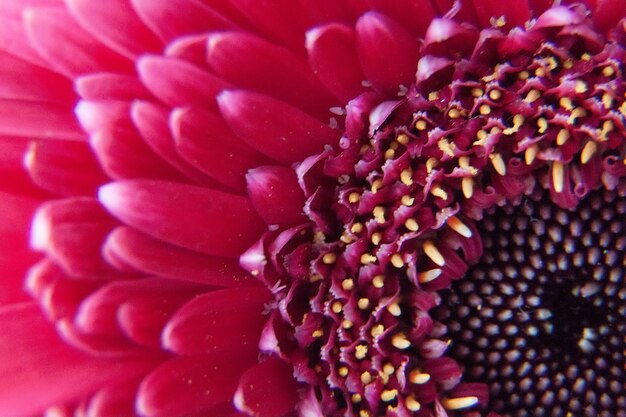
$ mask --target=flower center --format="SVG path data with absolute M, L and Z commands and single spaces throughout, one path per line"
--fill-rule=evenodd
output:
M 585 198 L 574 212 L 554 207 L 546 193 L 536 193 L 516 207 L 507 206 L 491 211 L 479 227 L 486 250 L 480 261 L 469 269 L 465 279 L 443 295 L 442 305 L 433 313 L 435 318 L 446 323 L 453 343 L 449 353 L 466 366 L 468 378 L 489 382 L 491 389 L 491 405 L 498 411 L 514 417 L 539 416 L 617 416 L 626 409 L 626 398 L 624 394 L 626 325 L 623 320 L 626 313 L 626 264 L 623 259 L 626 248 L 624 216 L 626 212 L 626 185 L 622 184 L 617 191 L 598 190 Z

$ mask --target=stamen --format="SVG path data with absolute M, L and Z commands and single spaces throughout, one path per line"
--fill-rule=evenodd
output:
M 372 285 L 376 288 L 381 289 L 379 288 L 383 288 L 385 279 L 384 275 L 377 275 L 373 278 L 372 283 Z
M 357 222 L 352 225 L 350 230 L 351 230 L 352 233 L 358 233 L 362 232 L 363 228 L 363 224 Z
M 425 120 L 421 119 L 418 119 L 415 124 L 415 128 L 420 131 L 424 131 L 427 127 L 427 124 Z
M 390 260 L 393 266 L 397 268 L 402 268 L 404 265 L 404 261 L 401 255 L 397 253 L 391 256 Z
M 534 161 L 538 152 L 538 147 L 537 145 L 533 145 L 531 146 L 525 150 L 525 162 L 527 165 L 531 165 Z
M 389 390 L 384 390 L 381 394 L 380 396 L 382 401 L 386 402 L 390 402 L 394 400 L 397 396 L 398 394 L 398 390 L 396 389 L 393 389 Z
M 537 100 L 541 97 L 541 93 L 537 90 L 533 89 L 531 89 L 528 93 L 524 100 L 528 103 L 531 103 Z
M 327 265 L 330 265 L 335 263 L 337 259 L 337 255 L 335 253 L 329 252 L 330 253 L 326 253 L 322 258 L 323 263 Z
M 489 155 L 489 157 L 494 168 L 499 175 L 504 176 L 506 175 L 506 165 L 503 158 L 501 154 L 497 153 L 493 153 Z
M 462 397 L 442 400 L 442 404 L 446 410 L 456 410 L 473 406 L 478 404 L 478 398 L 474 396 L 468 396 L 466 397 Z
M 417 412 L 421 409 L 421 405 L 412 395 L 408 395 L 405 400 L 405 404 L 408 410 L 413 412 Z
M 562 162 L 558 161 L 554 161 L 552 167 L 552 173 L 553 185 L 556 192 L 559 193 L 563 191 L 564 183 L 564 166 Z
M 403 170 L 400 174 L 400 179 L 402 183 L 410 187 L 413 183 L 412 175 L 413 175 L 411 168 Z
M 360 344 L 355 347 L 355 352 L 354 354 L 356 359 L 360 360 L 364 359 L 367 355 L 368 351 L 368 349 L 367 345 L 361 344 Z
M 469 238 L 472 236 L 472 232 L 470 228 L 461 221 L 458 217 L 454 216 L 448 218 L 447 223 L 452 229 L 464 237 Z
M 354 283 L 353 279 L 349 278 L 348 278 L 344 280 L 343 279 L 341 286 L 342 284 L 342 288 L 346 291 L 352 291 L 350 290 L 354 289 Z
M 587 164 L 597 151 L 597 144 L 593 141 L 589 140 L 585 145 L 581 153 L 581 161 L 583 164 Z
M 556 139 L 556 141 L 557 145 L 561 146 L 565 144 L 570 137 L 570 132 L 566 129 L 561 129 L 558 133 Z
M 411 206 L 413 205 L 415 200 L 413 197 L 406 195 L 405 195 L 401 197 L 401 201 L 402 205 L 407 206 Z
M 398 143 L 403 144 L 401 145 L 406 145 L 408 144 L 410 140 L 408 136 L 406 134 L 402 133 L 398 135 L 396 139 Z
M 408 218 L 404 223 L 405 227 L 409 230 L 413 232 L 419 230 L 419 225 L 415 219 L 413 218 Z
M 445 265 L 445 260 L 443 256 L 439 251 L 432 241 L 428 240 L 423 243 L 423 249 L 425 254 L 437 265 L 441 267 Z
M 433 269 L 421 272 L 418 275 L 418 281 L 422 284 L 424 284 L 432 281 L 439 277 L 443 271 L 439 268 L 434 268 L 436 269 Z
M 393 303 L 387 306 L 387 311 L 388 309 L 389 313 L 396 317 L 400 316 L 402 313 L 400 306 L 396 303 Z
M 430 374 L 421 372 L 417 369 L 414 370 L 409 373 L 409 380 L 411 383 L 419 385 L 428 382 L 431 378 Z
M 348 376 L 349 372 L 349 370 L 347 367 L 343 366 L 338 369 L 338 375 L 342 377 L 344 377 Z
M 371 383 L 372 379 L 371 373 L 367 371 L 365 371 L 360 375 L 360 379 L 363 384 L 366 385 L 370 383 Z
M 403 332 L 399 332 L 401 333 L 398 333 L 393 336 L 391 341 L 392 345 L 398 349 L 403 350 L 408 348 L 411 346 L 411 342 L 407 339 L 405 334 Z
M 357 203 L 360 199 L 361 195 L 357 192 L 351 192 L 348 197 L 348 201 L 351 203 Z
M 366 298 L 362 298 L 358 300 L 357 305 L 359 309 L 364 310 L 368 309 L 370 306 L 370 300 Z
M 466 199 L 470 199 L 472 197 L 473 193 L 473 189 L 474 183 L 472 178 L 468 177 L 464 177 L 461 184 L 462 186 L 462 190 L 463 194 Z

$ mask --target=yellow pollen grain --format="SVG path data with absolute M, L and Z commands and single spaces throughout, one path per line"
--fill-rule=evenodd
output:
M 438 146 L 441 151 L 445 153 L 449 156 L 453 157 L 455 156 L 454 149 L 456 148 L 454 144 L 450 143 L 447 139 L 443 139 L 438 142 Z
M 402 268 L 404 265 L 404 261 L 401 255 L 397 253 L 391 256 L 390 260 L 393 266 L 397 268 Z
M 506 164 L 501 154 L 497 153 L 493 153 L 489 155 L 489 158 L 494 168 L 499 175 L 504 176 L 506 175 Z
M 360 233 L 363 229 L 363 224 L 357 222 L 352 225 L 350 230 L 351 230 L 352 233 Z
M 525 70 L 518 73 L 518 78 L 521 80 L 527 80 L 530 76 L 529 72 Z
M 548 122 L 546 118 L 545 118 L 542 117 L 537 120 L 538 129 L 538 133 L 542 134 L 545 133 L 549 125 L 548 126 Z
M 363 409 L 359 411 L 359 417 L 371 417 L 371 415 L 369 411 Z
M 385 221 L 385 209 L 381 206 L 378 206 L 374 207 L 373 212 L 372 212 L 374 217 L 379 224 L 383 224 Z
M 319 329 L 312 332 L 312 337 L 317 338 L 319 338 L 323 336 L 324 334 L 323 330 Z
M 365 371 L 360 375 L 360 378 L 361 382 L 365 385 L 370 383 L 372 380 L 371 372 Z
M 324 264 L 329 265 L 330 265 L 335 263 L 337 259 L 337 255 L 334 253 L 330 252 L 323 255 L 322 260 Z
M 421 409 L 421 405 L 412 395 L 408 395 L 405 400 L 405 404 L 407 409 L 412 412 L 416 412 L 420 410 Z
M 440 276 L 442 271 L 440 268 L 436 268 L 429 270 L 420 272 L 418 275 L 418 282 L 419 282 L 423 284 L 430 282 L 434 280 Z
M 560 146 L 564 145 L 567 141 L 569 139 L 570 135 L 569 131 L 566 129 L 561 129 L 558 133 L 556 139 L 556 144 Z
M 502 92 L 499 90 L 494 88 L 490 90 L 488 95 L 491 100 L 493 101 L 497 101 L 501 99 L 502 97 Z
M 387 311 L 388 309 L 389 313 L 396 317 L 399 317 L 402 313 L 400 306 L 396 303 L 393 303 L 387 306 Z
M 398 393 L 397 389 L 392 389 L 388 390 L 383 390 L 380 396 L 381 400 L 385 402 L 390 402 L 394 400 L 397 397 Z
M 380 336 L 384 333 L 385 329 L 383 325 L 382 324 L 378 324 L 374 326 L 373 326 L 370 332 L 371 336 L 375 338 Z
M 378 179 L 374 180 L 371 186 L 371 190 L 374 194 L 382 187 L 383 183 L 382 179 Z
M 351 321 L 347 319 L 344 319 L 342 322 L 342 327 L 345 329 L 349 329 L 353 327 L 354 323 Z
M 484 90 L 482 88 L 476 87 L 471 90 L 472 97 L 478 98 L 480 97 L 484 94 Z
M 342 312 L 343 311 L 343 307 L 341 303 L 342 302 L 336 301 L 334 302 L 333 302 L 331 306 L 331 310 L 336 314 L 338 314 Z
M 378 232 L 374 232 L 371 237 L 371 242 L 375 245 L 379 245 L 382 240 L 382 233 Z
M 427 126 L 427 122 L 425 120 L 421 119 L 420 119 L 415 122 L 415 127 L 418 131 L 422 131 L 426 130 Z
M 387 375 L 392 375 L 394 372 L 395 374 L 395 367 L 390 363 L 386 363 L 383 367 L 383 372 Z
M 379 289 L 384 287 L 384 283 L 385 277 L 382 275 L 375 275 L 372 280 L 372 284 L 374 287 Z
M 489 105 L 485 104 L 484 104 L 479 107 L 479 113 L 482 115 L 487 115 L 491 113 L 491 108 Z
M 392 142 L 389 144 L 389 148 L 395 151 L 396 150 L 397 150 L 399 146 L 397 142 Z
M 585 117 L 587 114 L 586 110 L 581 107 L 577 107 L 572 111 L 568 120 L 568 123 L 572 124 L 575 123 L 576 119 L 581 117 Z
M 470 158 L 466 156 L 460 156 L 458 159 L 459 166 L 463 168 L 467 168 L 470 167 Z
M 395 150 L 390 148 L 386 150 L 384 156 L 386 160 L 389 160 L 394 158 L 395 154 Z
M 553 57 L 551 56 L 545 59 L 548 64 L 548 67 L 550 71 L 551 71 L 557 68 L 558 66 L 557 60 Z
M 439 160 L 436 158 L 432 157 L 428 159 L 427 159 L 426 163 L 427 173 L 431 173 L 434 168 L 438 166 L 439 166 Z
M 485 130 L 481 129 L 477 131 L 476 136 L 479 141 L 483 141 L 488 137 L 488 133 Z
M 362 400 L 362 396 L 360 394 L 356 393 L 351 396 L 351 398 L 352 402 L 356 404 L 360 403 Z
M 343 366 L 338 369 L 338 375 L 342 377 L 346 377 L 349 373 L 349 369 L 347 367 Z
M 583 53 L 580 58 L 580 59 L 584 61 L 588 61 L 591 60 L 591 55 L 588 53 Z
M 446 191 L 442 188 L 439 186 L 433 186 L 430 190 L 431 194 L 436 197 L 446 200 L 448 199 L 448 195 Z
M 346 291 L 351 291 L 354 287 L 354 283 L 353 279 L 349 278 L 345 279 L 344 279 L 341 284 L 343 289 Z
M 429 381 L 431 378 L 430 374 L 421 372 L 417 368 L 409 373 L 409 381 L 414 384 L 418 385 L 423 384 Z
M 497 126 L 493 126 L 490 130 L 490 134 L 497 134 L 501 132 L 502 130 Z
M 574 63 L 573 60 L 569 59 L 568 59 L 563 62 L 563 67 L 566 69 L 570 69 L 572 68 Z
M 562 192 L 564 187 L 564 166 L 562 162 L 558 161 L 554 161 L 552 167 L 552 177 L 554 189 L 558 193 Z
M 396 137 L 396 141 L 401 144 L 404 145 L 408 144 L 410 139 L 409 138 L 407 134 L 401 133 Z
M 577 80 L 575 83 L 574 91 L 579 94 L 585 93 L 586 92 L 588 88 L 587 84 L 583 81 L 581 80 Z
M 365 253 L 361 255 L 360 260 L 361 264 L 364 265 L 371 264 L 369 263 L 374 263 L 377 259 L 376 257 L 368 253 Z
M 474 182 L 472 178 L 468 177 L 464 177 L 461 182 L 462 190 L 463 194 L 466 199 L 470 199 L 472 197 L 473 193 Z
M 541 97 L 541 93 L 537 90 L 535 89 L 531 89 L 526 96 L 524 100 L 525 101 L 528 103 L 532 103 L 537 100 Z
M 559 101 L 559 105 L 563 108 L 570 111 L 574 108 L 573 103 L 571 99 L 567 97 L 561 97 Z
M 408 195 L 404 195 L 401 197 L 401 201 L 402 205 L 407 206 L 411 206 L 414 204 L 415 200 L 414 198 Z
M 365 310 L 369 308 L 370 306 L 370 300 L 366 298 L 360 298 L 357 303 L 358 308 L 362 310 Z
M 401 332 L 394 335 L 391 340 L 391 344 L 398 349 L 403 350 L 408 348 L 411 346 L 411 342 L 407 339 L 405 333 Z
M 456 108 L 451 108 L 447 113 L 449 118 L 453 119 L 457 119 L 461 116 L 461 112 Z
M 602 137 L 602 139 L 607 140 L 606 136 L 614 129 L 614 125 L 613 121 L 609 120 L 606 120 L 603 122 L 602 129 L 600 133 Z
M 611 65 L 604 67 L 602 71 L 602 75 L 606 77 L 610 77 L 614 75 L 615 73 L 615 71 Z
M 472 232 L 470 228 L 457 217 L 453 216 L 447 219 L 447 223 L 454 231 L 458 233 L 462 236 L 468 238 L 472 237 Z
M 535 75 L 538 77 L 543 77 L 547 74 L 546 73 L 544 69 L 540 67 L 535 70 Z
M 583 149 L 581 153 L 581 163 L 586 164 L 589 162 L 596 152 L 597 150 L 597 144 L 593 141 L 588 141 L 583 148 Z
M 435 101 L 435 100 L 439 99 L 439 93 L 435 91 L 428 93 L 428 100 L 431 101 Z
M 525 162 L 527 165 L 531 165 L 534 161 L 539 150 L 537 145 L 533 145 L 531 146 L 525 150 Z
M 506 135 L 510 135 L 519 131 L 519 129 L 523 124 L 525 120 L 524 116 L 520 114 L 516 114 L 513 118 L 513 126 L 509 128 L 504 129 L 503 132 Z
M 415 232 L 419 230 L 419 225 L 417 221 L 413 218 L 409 218 L 404 222 L 404 226 L 410 231 Z
M 360 344 L 355 347 L 355 358 L 359 360 L 363 359 L 367 356 L 368 352 L 368 348 L 366 345 Z
M 360 199 L 361 195 L 357 192 L 351 192 L 348 197 L 348 201 L 351 203 L 357 203 Z
M 437 265 L 441 267 L 445 265 L 445 260 L 443 256 L 431 240 L 426 240 L 422 246 L 425 254 Z
M 443 399 L 442 402 L 443 407 L 448 410 L 456 410 L 471 407 L 478 404 L 478 398 L 475 396 L 466 396 L 468 397 L 463 397 L 447 399 Z
M 411 169 L 406 169 L 400 172 L 400 179 L 402 183 L 410 187 L 413 183 L 413 178 L 412 180 L 413 173 Z

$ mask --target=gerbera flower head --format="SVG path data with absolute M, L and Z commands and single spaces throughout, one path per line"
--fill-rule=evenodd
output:
M 493 411 L 511 416 L 624 416 L 624 250 L 623 223 L 626 165 L 625 3 L 621 0 L 577 2 L 409 1 L 204 1 L 117 0 L 103 4 L 80 0 L 20 0 L 0 5 L 0 72 L 6 80 L 1 89 L 0 142 L 12 181 L 2 183 L 9 211 L 18 220 L 8 231 L 19 236 L 34 210 L 30 245 L 45 256 L 42 260 L 25 250 L 10 264 L 16 276 L 28 266 L 27 288 L 44 312 L 45 319 L 32 302 L 2 308 L 5 355 L 16 354 L 16 365 L 0 364 L 7 386 L 0 410 L 13 416 L 43 412 L 92 416 L 356 416 L 479 417 Z M 14 289 L 7 301 L 22 300 Z

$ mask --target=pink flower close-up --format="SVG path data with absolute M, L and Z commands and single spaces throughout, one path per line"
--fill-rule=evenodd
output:
M 0 417 L 626 417 L 626 0 L 3 0 L 0 4 L 0 186 Z

